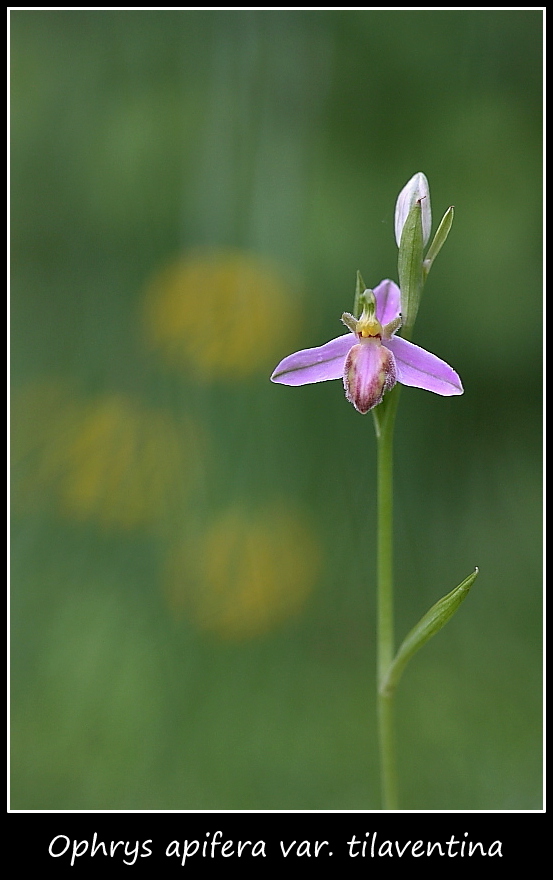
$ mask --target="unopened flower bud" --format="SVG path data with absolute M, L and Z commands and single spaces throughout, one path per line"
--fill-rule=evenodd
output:
M 395 217 L 395 236 L 398 247 L 400 246 L 402 233 L 405 222 L 413 206 L 420 201 L 421 207 L 421 215 L 424 247 L 428 242 L 431 230 L 431 209 L 429 187 L 428 181 L 424 173 L 418 172 L 409 180 L 400 193 L 396 202 Z

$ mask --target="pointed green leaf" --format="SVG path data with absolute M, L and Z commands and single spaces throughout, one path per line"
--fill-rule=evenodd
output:
M 401 645 L 381 685 L 381 692 L 389 694 L 394 690 L 405 667 L 414 654 L 450 620 L 468 594 L 472 585 L 478 574 L 478 568 L 462 582 L 462 583 L 432 606 L 409 633 Z
M 424 263 L 424 275 L 427 276 L 434 261 L 437 255 L 441 249 L 447 238 L 453 222 L 454 214 L 454 207 L 450 206 L 444 215 L 425 258 Z
M 404 224 L 398 254 L 398 272 L 401 295 L 402 334 L 405 338 L 409 338 L 414 324 L 418 309 L 424 281 L 423 270 L 423 236 L 421 204 L 419 200 L 413 205 Z

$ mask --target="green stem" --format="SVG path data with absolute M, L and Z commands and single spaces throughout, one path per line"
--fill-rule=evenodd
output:
M 393 691 L 385 690 L 382 686 L 385 682 L 394 657 L 393 582 L 393 434 L 400 387 L 396 385 L 379 408 L 379 430 L 377 434 L 377 707 L 382 798 L 383 808 L 389 810 L 398 809 L 397 781 L 393 716 Z

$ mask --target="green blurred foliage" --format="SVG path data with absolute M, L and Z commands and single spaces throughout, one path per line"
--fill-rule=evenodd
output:
M 478 565 L 481 575 L 454 621 L 416 657 L 401 683 L 397 705 L 402 801 L 404 809 L 520 810 L 541 808 L 541 611 L 542 15 L 541 11 L 11 11 L 12 565 L 12 807 L 16 809 L 378 809 L 379 803 L 374 706 L 374 444 L 372 422 L 352 410 L 338 382 L 292 389 L 268 383 L 276 362 L 295 348 L 321 344 L 341 332 L 340 314 L 352 308 L 357 268 L 370 286 L 398 274 L 392 215 L 397 194 L 412 174 L 421 169 L 429 177 L 435 226 L 450 203 L 456 207 L 454 227 L 426 285 L 413 340 L 452 363 L 463 379 L 465 395 L 447 400 L 412 388 L 402 392 L 396 450 L 396 577 L 398 641 L 430 606 Z M 190 262 L 200 259 L 202 282 L 190 284 Z

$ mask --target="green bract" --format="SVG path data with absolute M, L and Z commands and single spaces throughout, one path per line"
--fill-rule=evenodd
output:
M 424 260 L 423 269 L 425 277 L 428 275 L 433 262 L 446 240 L 452 225 L 454 214 L 454 207 L 450 206 L 444 215 Z
M 404 223 L 400 241 L 398 257 L 398 272 L 401 295 L 401 309 L 403 325 L 403 336 L 409 339 L 417 314 L 424 281 L 423 268 L 423 251 L 424 247 L 421 204 L 419 200 L 413 205 Z

